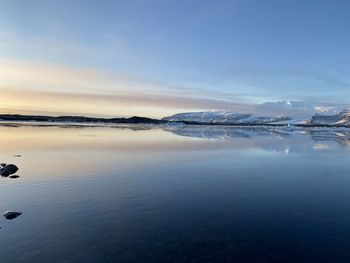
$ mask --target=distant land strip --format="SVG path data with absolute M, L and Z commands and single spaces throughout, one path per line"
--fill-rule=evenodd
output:
M 196 125 L 225 126 L 244 127 L 255 127 L 259 126 L 276 127 L 291 127 L 289 126 L 298 127 L 329 127 L 350 128 L 350 125 L 338 124 L 317 124 L 307 123 L 303 124 L 273 123 L 244 123 L 222 122 L 208 122 L 186 121 L 172 121 L 149 118 L 145 117 L 135 116 L 128 118 L 103 118 L 80 116 L 53 116 L 31 115 L 9 114 L 0 114 L 0 122 L 41 122 L 64 123 L 84 123 L 88 124 L 94 123 L 117 124 L 173 124 Z
M 31 115 L 7 114 L 0 114 L 0 121 L 20 121 L 43 122 L 63 122 L 86 123 L 114 123 L 137 124 L 157 124 L 166 123 L 166 121 L 144 117 L 135 116 L 128 118 L 98 118 L 94 117 L 76 116 L 53 116 Z

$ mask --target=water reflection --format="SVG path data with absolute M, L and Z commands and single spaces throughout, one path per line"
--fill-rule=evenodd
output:
M 350 155 L 345 153 L 349 148 L 349 129 L 308 129 L 246 128 L 210 126 L 88 126 L 18 125 L 0 126 L 0 161 L 14 163 L 21 168 L 19 180 L 0 178 L 0 211 L 23 211 L 23 215 L 12 221 L 2 219 L 0 235 L 0 254 L 1 262 L 54 262 L 204 262 L 348 262 L 350 258 L 348 250 L 350 230 L 350 186 L 349 167 Z
M 247 138 L 259 136 L 284 137 L 291 135 L 294 130 L 288 129 L 273 128 L 263 127 L 246 127 L 242 128 L 238 127 L 216 126 L 193 126 L 189 125 L 183 126 L 174 126 L 166 126 L 163 130 L 169 131 L 175 134 L 182 136 L 194 137 L 198 138 L 217 139 Z
M 215 126 L 169 125 L 160 126 L 144 125 L 84 125 L 23 124 L 2 124 L 0 128 L 0 135 L 2 139 L 2 147 L 0 153 L 9 149 L 16 154 L 19 150 L 58 149 L 113 150 L 124 150 L 138 152 L 145 152 L 149 150 L 160 151 L 219 149 L 227 148 L 240 150 L 244 149 L 257 148 L 270 151 L 274 150 L 286 155 L 295 150 L 318 150 L 325 151 L 339 148 L 350 149 L 350 129 L 342 128 L 289 128 L 267 127 L 237 127 Z M 200 141 L 193 139 L 201 139 Z
M 344 128 L 290 128 L 268 127 L 236 127 L 214 126 L 170 126 L 163 129 L 165 130 L 181 136 L 197 138 L 213 139 L 222 140 L 243 138 L 256 139 L 257 137 L 261 137 L 279 139 L 281 144 L 288 142 L 291 136 L 297 136 L 299 144 L 301 144 L 300 137 L 304 136 L 306 140 L 311 139 L 314 144 L 312 147 L 315 150 L 328 150 L 333 149 L 335 143 L 345 148 L 350 148 L 350 129 Z M 291 148 L 285 147 L 285 153 L 288 154 Z
M 350 130 L 348 129 L 323 129 L 319 130 L 311 130 L 309 133 L 312 139 L 316 143 L 317 147 L 323 150 L 326 150 L 332 148 L 332 144 L 335 143 L 339 144 L 345 148 L 350 148 Z

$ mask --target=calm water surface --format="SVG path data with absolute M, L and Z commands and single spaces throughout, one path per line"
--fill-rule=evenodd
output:
M 181 262 L 350 262 L 350 130 L 342 129 L 332 130 L 247 129 L 216 127 L 146 127 L 140 126 L 118 127 L 33 127 L 26 125 L 17 127 L 0 126 L 0 162 L 14 163 L 19 166 L 18 179 L 0 178 L 0 213 L 10 209 L 23 211 L 22 216 L 10 221 L 0 218 L 0 263 L 17 262 Z

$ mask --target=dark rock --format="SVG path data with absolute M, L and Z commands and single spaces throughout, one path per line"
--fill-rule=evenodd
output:
M 4 163 L 0 163 L 1 168 L 2 167 L 4 167 L 8 164 Z
M 4 177 L 6 177 L 17 172 L 18 171 L 18 167 L 17 166 L 13 164 L 10 164 L 0 169 L 0 175 Z
M 22 212 L 18 211 L 7 211 L 2 215 L 8 220 L 12 220 L 16 218 L 22 214 Z
M 7 170 L 3 169 L 0 170 L 0 175 L 3 177 L 8 177 L 10 174 L 11 173 Z
M 18 171 L 18 167 L 17 166 L 13 164 L 8 164 L 10 165 L 6 165 L 5 168 L 7 170 L 12 174 L 16 173 Z
M 17 175 L 12 175 L 8 177 L 14 179 L 21 177 Z
M 18 155 L 14 155 L 14 157 L 21 157 L 21 155 L 17 154 Z

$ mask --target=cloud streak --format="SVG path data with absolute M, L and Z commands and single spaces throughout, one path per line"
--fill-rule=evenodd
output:
M 143 115 L 153 117 L 161 117 L 181 111 L 198 110 L 232 110 L 240 112 L 252 111 L 252 106 L 246 103 L 238 102 L 232 99 L 235 94 L 219 93 L 209 90 L 198 88 L 175 87 L 120 74 L 58 65 L 36 63 L 14 60 L 0 60 L 0 70 L 3 76 L 0 81 L 0 88 L 1 94 L 0 101 L 4 108 L 14 113 L 18 111 L 39 112 L 58 112 L 64 114 L 76 114 L 118 116 Z

